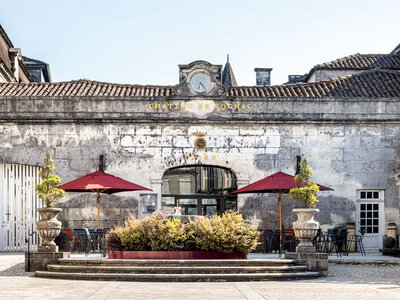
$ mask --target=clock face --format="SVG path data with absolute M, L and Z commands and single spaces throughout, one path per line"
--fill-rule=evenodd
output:
M 190 78 L 190 87 L 192 90 L 193 91 L 197 93 L 203 93 L 208 91 L 211 85 L 211 81 L 209 76 L 207 74 L 203 73 L 197 73 Z

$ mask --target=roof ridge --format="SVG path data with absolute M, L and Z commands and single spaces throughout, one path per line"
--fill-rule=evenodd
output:
M 1 84 L 7 84 L 14 83 L 18 85 L 51 85 L 66 84 L 71 83 L 69 84 L 80 83 L 91 83 L 108 85 L 123 86 L 135 87 L 156 88 L 172 88 L 175 86 L 173 85 L 157 85 L 151 84 L 147 85 L 141 84 L 117 83 L 111 82 L 106 82 L 94 80 L 86 79 L 75 79 L 77 80 L 50 82 L 32 82 L 24 83 L 12 82 L 0 83 Z
M 400 76 L 400 70 L 393 70 L 377 68 L 373 68 L 375 69 L 367 70 L 363 71 L 359 73 L 350 74 L 330 79 L 313 82 L 296 83 L 290 84 L 273 85 L 265 86 L 239 86 L 230 88 L 230 89 L 251 88 L 265 89 L 274 88 L 287 88 L 285 87 L 292 88 L 304 88 L 314 86 L 318 86 L 322 84 L 320 83 L 334 83 L 338 82 L 355 77 L 362 77 L 368 74 L 373 73 L 389 73 L 393 74 L 398 75 Z

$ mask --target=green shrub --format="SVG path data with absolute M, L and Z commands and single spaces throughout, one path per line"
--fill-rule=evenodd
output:
M 259 231 L 253 227 L 245 223 L 241 215 L 233 212 L 228 212 L 220 216 L 215 215 L 211 218 L 204 217 L 200 217 L 186 225 L 181 223 L 181 218 L 169 219 L 165 219 L 162 214 L 156 213 L 141 220 L 136 219 L 133 215 L 128 217 L 123 227 L 117 227 L 106 236 L 106 248 L 109 250 L 118 250 L 120 245 L 122 250 L 135 251 L 165 251 L 188 250 L 201 250 L 216 251 L 225 253 L 238 252 L 247 253 L 256 248 L 259 237 Z M 119 238 L 120 244 L 117 243 Z
M 146 251 L 151 250 L 150 242 L 147 234 L 144 230 L 144 226 L 143 226 L 141 221 L 137 219 L 132 215 L 126 219 L 123 227 L 120 227 L 116 229 L 117 234 L 120 238 L 122 247 L 123 250 L 127 250 Z
M 166 219 L 161 213 L 155 213 L 150 216 L 145 217 L 143 220 L 137 220 L 133 215 L 129 216 L 123 227 L 116 229 L 116 233 L 120 237 L 122 246 L 124 250 L 143 251 L 166 251 L 181 250 L 185 248 L 186 244 L 185 244 L 188 239 L 187 235 L 188 233 L 180 219 Z
M 249 253 L 257 247 L 260 233 L 257 229 L 252 226 L 245 223 L 241 214 L 239 214 L 232 212 L 226 212 L 221 215 L 215 215 L 211 218 L 198 218 L 189 224 L 198 249 L 226 253 L 236 252 Z
M 116 229 L 113 229 L 108 232 L 105 237 L 105 245 L 106 249 L 113 251 L 118 251 L 122 250 L 121 240 L 117 232 L 119 230 L 118 226 Z

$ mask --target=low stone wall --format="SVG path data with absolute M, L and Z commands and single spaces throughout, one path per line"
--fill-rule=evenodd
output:
M 58 264 L 58 259 L 63 258 L 70 258 L 70 252 L 35 252 L 27 253 L 26 251 L 25 256 L 25 272 L 46 271 L 47 269 L 47 265 L 52 264 Z

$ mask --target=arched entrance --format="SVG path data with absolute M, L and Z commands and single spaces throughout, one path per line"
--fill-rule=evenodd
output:
M 190 165 L 171 168 L 165 172 L 162 181 L 162 195 L 161 208 L 168 213 L 172 213 L 174 207 L 180 206 L 182 215 L 207 215 L 220 214 L 228 210 L 237 210 L 237 196 L 230 193 L 237 189 L 237 180 L 235 174 L 229 169 L 223 167 L 207 165 Z

